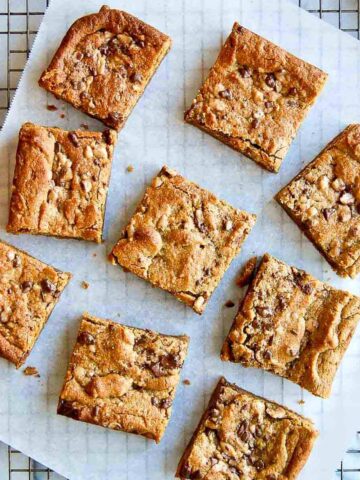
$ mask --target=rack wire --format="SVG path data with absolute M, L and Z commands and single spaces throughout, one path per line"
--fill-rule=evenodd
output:
M 1 66 L 0 75 L 0 128 L 3 123 L 30 51 L 39 25 L 50 0 L 0 0 L 0 45 L 5 46 L 0 52 L 1 56 L 0 61 Z M 360 39 L 360 0 L 289 0 L 293 3 L 355 37 Z M 64 479 L 46 467 L 25 456 L 20 452 L 9 447 L 7 449 L 8 469 L 8 480 L 59 480 Z M 349 449 L 345 459 L 341 463 L 336 473 L 339 480 L 360 479 L 360 449 Z M 0 478 L 5 480 L 4 472 L 0 472 Z M 360 430 L 357 434 L 357 440 L 360 440 Z M 349 467 L 355 463 L 358 467 Z

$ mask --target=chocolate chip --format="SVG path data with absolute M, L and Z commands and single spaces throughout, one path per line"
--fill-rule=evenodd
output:
M 81 411 L 74 407 L 73 406 L 72 402 L 71 402 L 64 400 L 60 400 L 57 411 L 58 414 L 64 415 L 70 417 L 74 419 L 79 419 L 80 417 Z
M 272 356 L 271 352 L 268 350 L 266 350 L 263 354 L 263 358 L 266 360 L 270 360 Z
M 288 92 L 288 95 L 293 96 L 297 95 L 297 89 L 295 87 L 291 87 Z
M 82 60 L 84 56 L 82 52 L 78 51 L 77 53 L 76 51 L 75 58 L 79 61 L 81 61 Z
M 160 408 L 165 409 L 169 409 L 167 408 L 171 407 L 172 403 L 172 399 L 169 397 L 165 399 L 162 399 L 160 402 Z
M 255 117 L 251 123 L 251 127 L 255 129 L 258 128 L 258 127 L 260 123 L 259 119 L 256 119 Z
M 74 132 L 70 132 L 68 135 L 70 140 L 76 148 L 77 147 L 79 146 L 79 141 L 77 136 Z
M 249 434 L 248 427 L 249 429 L 249 424 L 247 420 L 243 420 L 240 424 L 237 431 L 239 437 L 243 442 L 247 442 L 249 438 Z
M 33 282 L 29 281 L 24 281 L 23 283 L 22 281 L 21 288 L 24 293 L 25 293 L 29 292 L 31 289 L 33 285 Z
M 264 462 L 260 459 L 256 461 L 254 465 L 258 472 L 259 471 L 264 470 L 265 466 Z
M 165 356 L 163 356 L 160 358 L 160 362 L 161 366 L 167 369 L 171 369 L 178 368 L 180 365 L 180 357 L 177 355 L 169 354 Z
M 140 48 L 144 48 L 145 46 L 145 42 L 143 40 L 139 39 L 135 39 L 134 41 L 136 45 L 140 47 Z
M 119 113 L 115 112 L 109 114 L 106 120 L 107 122 L 108 123 L 113 126 L 117 126 L 118 122 L 121 121 L 121 116 Z
M 44 293 L 54 293 L 56 289 L 56 288 L 55 284 L 54 284 L 47 279 L 43 279 L 41 282 L 41 288 Z
M 235 305 L 235 303 L 231 300 L 229 300 L 225 303 L 225 307 L 229 308 L 233 308 Z
M 103 133 L 103 137 L 105 141 L 108 145 L 110 145 L 114 142 L 112 142 L 112 137 L 111 133 L 109 129 L 106 129 Z
M 270 73 L 266 75 L 265 79 L 265 83 L 271 88 L 275 88 L 276 84 L 276 78 L 274 74 L 272 73 Z
M 323 215 L 326 220 L 330 220 L 329 219 L 335 212 L 335 208 L 331 207 L 332 208 L 324 208 L 322 211 Z
M 95 344 L 95 338 L 89 333 L 85 331 L 82 331 L 78 336 L 77 340 L 79 344 L 84 345 L 91 345 Z
M 142 81 L 143 77 L 141 74 L 135 72 L 135 73 L 132 74 L 130 78 L 131 82 L 136 83 L 140 83 Z
M 313 291 L 313 289 L 311 285 L 312 284 L 307 283 L 305 284 L 300 284 L 300 287 L 303 292 L 304 293 L 308 295 Z
M 256 319 L 255 318 L 251 324 L 251 326 L 255 329 L 259 328 L 260 326 L 260 322 Z
M 265 102 L 265 107 L 268 108 L 272 108 L 274 104 L 272 103 L 274 102 L 268 101 Z
M 15 255 L 15 257 L 12 263 L 14 265 L 12 266 L 16 268 L 19 267 L 21 265 L 21 261 L 19 256 L 17 255 Z
M 160 403 L 160 400 L 156 397 L 152 397 L 151 400 L 151 404 L 154 406 L 158 407 Z
M 229 89 L 225 89 L 225 90 L 219 92 L 219 96 L 222 98 L 223 98 L 231 100 L 233 98 L 233 94 L 232 93 Z
M 55 142 L 54 146 L 54 150 L 55 154 L 59 153 L 61 150 L 61 146 L 59 142 Z
M 251 76 L 251 72 L 250 68 L 246 65 L 242 65 L 244 66 L 239 67 L 239 73 L 241 77 L 246 78 L 250 78 Z

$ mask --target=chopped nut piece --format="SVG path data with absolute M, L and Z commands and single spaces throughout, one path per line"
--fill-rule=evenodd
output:
M 54 105 L 47 105 L 47 110 L 52 111 L 56 111 L 59 109 Z
M 90 285 L 89 284 L 88 282 L 84 281 L 81 282 L 81 287 L 86 290 L 88 289 Z
M 257 257 L 255 256 L 249 259 L 244 265 L 241 270 L 239 275 L 236 281 L 236 284 L 241 288 L 249 284 L 253 276 L 256 267 L 257 261 Z
M 184 379 L 182 383 L 185 385 L 191 385 L 191 383 L 189 379 Z
M 58 413 L 77 420 L 91 423 L 116 430 L 135 433 L 159 442 L 167 426 L 171 413 L 171 407 L 182 368 L 187 352 L 189 338 L 185 336 L 170 336 L 121 324 L 84 314 L 81 322 L 76 344 L 71 358 L 58 405 Z M 152 367 L 158 365 L 157 370 Z
M 130 173 L 134 171 L 134 167 L 131 165 L 130 165 L 126 168 L 127 172 L 129 172 Z

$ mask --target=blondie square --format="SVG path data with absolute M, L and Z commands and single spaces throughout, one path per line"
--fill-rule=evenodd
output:
M 168 423 L 171 413 L 171 408 L 179 378 L 181 368 L 186 357 L 189 340 L 187 336 L 170 336 L 123 325 L 107 320 L 97 318 L 86 313 L 83 317 L 74 350 L 70 362 L 58 406 L 58 413 L 82 421 L 117 430 L 139 434 L 159 442 Z
M 255 223 L 256 216 L 234 208 L 225 202 L 218 199 L 212 194 L 187 180 L 171 169 L 164 167 L 146 190 L 144 196 L 130 222 L 123 232 L 121 238 L 112 250 L 111 259 L 113 263 L 121 266 L 157 286 L 166 290 L 201 314 L 214 290 L 233 259 L 238 253 L 242 244 Z
M 246 367 L 255 367 L 270 371 L 294 382 L 318 396 L 325 398 L 330 395 L 333 381 L 339 365 L 353 335 L 360 317 L 360 298 L 321 282 L 305 272 L 289 266 L 269 255 L 265 254 L 254 279 L 248 290 L 222 349 L 221 358 L 226 361 L 239 362 Z
M 12 246 L 0 241 L 0 356 L 15 364 L 18 369 L 25 361 L 46 323 L 62 292 L 71 278 L 71 273 L 62 272 L 36 259 L 22 251 Z
M 216 480 L 220 479 L 237 480 L 294 480 L 306 462 L 318 434 L 311 421 L 284 407 L 260 397 L 254 395 L 228 382 L 222 377 L 214 391 L 209 404 L 196 430 L 179 463 L 176 476 L 182 479 Z
M 359 124 L 349 126 L 325 147 L 323 151 L 285 187 L 277 194 L 275 198 L 339 275 L 344 276 L 355 277 L 360 271 L 360 128 Z
M 269 171 L 277 172 L 303 119 L 323 88 L 328 75 L 317 68 L 287 52 L 278 46 L 235 23 L 232 30 L 206 80 L 185 116 L 185 120 L 217 138 L 231 147 L 254 160 Z
M 7 231 L 16 234 L 21 233 L 40 234 L 101 242 L 105 211 L 105 207 L 114 146 L 117 134 L 113 129 L 102 132 L 77 131 L 69 132 L 57 128 L 43 127 L 26 122 L 20 130 Z
M 49 66 L 43 73 L 39 81 L 39 85 L 76 108 L 101 121 L 110 127 L 120 130 L 164 57 L 171 46 L 171 38 L 128 13 L 103 6 L 99 12 L 78 19 L 69 29 Z

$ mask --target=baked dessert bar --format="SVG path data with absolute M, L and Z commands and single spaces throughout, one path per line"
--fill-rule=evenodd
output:
M 328 75 L 317 68 L 287 52 L 278 46 L 235 23 L 232 30 L 206 80 L 185 116 L 185 120 L 217 138 L 231 147 L 254 160 L 269 171 L 277 172 L 303 119 L 323 88 Z
M 356 124 L 349 126 L 325 147 L 323 151 L 285 187 L 277 194 L 275 198 L 340 276 L 355 277 L 360 271 L 360 125 Z
M 152 181 L 130 222 L 123 232 L 121 238 L 112 250 L 111 259 L 114 264 L 118 264 L 128 270 L 171 293 L 177 298 L 193 308 L 199 315 L 203 312 L 210 297 L 229 265 L 240 249 L 242 244 L 255 222 L 256 216 L 234 208 L 225 202 L 217 199 L 214 195 L 187 180 L 174 171 L 165 166 Z
M 284 407 L 260 397 L 254 395 L 221 378 L 211 398 L 208 406 L 196 430 L 179 463 L 176 476 L 183 479 L 215 480 L 219 479 L 238 480 L 294 480 L 306 462 L 318 434 L 311 421 Z
M 171 46 L 171 38 L 128 13 L 103 6 L 99 12 L 78 19 L 70 28 L 57 51 L 49 66 L 43 73 L 39 81 L 39 85 L 76 108 L 101 121 L 110 127 L 120 130 L 164 57 Z
M 18 369 L 25 361 L 46 323 L 62 292 L 71 278 L 71 273 L 62 272 L 38 260 L 24 252 L 0 240 L 0 356 L 15 364 Z
M 171 408 L 179 378 L 181 368 L 185 359 L 189 340 L 187 336 L 170 336 L 123 325 L 107 320 L 100 319 L 85 313 L 81 322 L 76 344 L 71 358 L 58 406 L 58 413 L 82 421 L 117 430 L 139 434 L 159 442 L 165 430 L 171 414 Z
M 105 211 L 105 207 L 114 146 L 117 136 L 115 130 L 108 130 L 104 132 L 75 131 L 69 132 L 57 128 L 43 127 L 26 122 L 20 129 L 9 217 L 7 228 L 8 232 L 38 234 L 81 239 L 101 242 Z
M 254 279 L 248 290 L 222 349 L 221 358 L 226 361 L 239 362 L 246 367 L 255 367 L 270 371 L 294 382 L 318 396 L 326 398 L 330 395 L 332 385 L 337 369 L 353 335 L 360 317 L 360 298 L 321 282 L 305 272 L 289 266 L 269 255 L 265 254 Z

